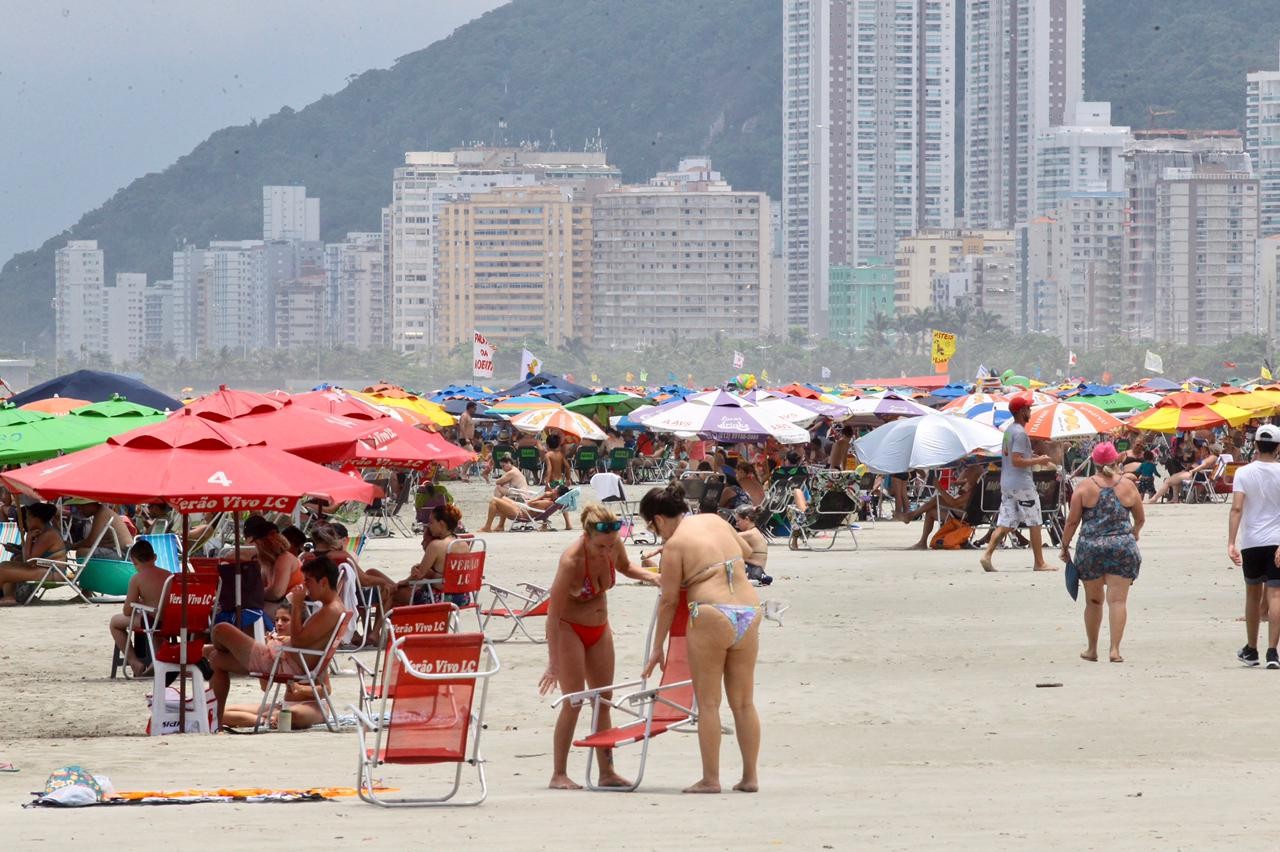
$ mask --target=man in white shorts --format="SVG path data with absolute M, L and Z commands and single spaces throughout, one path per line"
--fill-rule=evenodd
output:
M 1045 562 L 1042 545 L 1041 509 L 1031 469 L 1038 465 L 1050 465 L 1054 462 L 1048 455 L 1033 456 L 1031 442 L 1024 428 L 1030 416 L 1031 401 L 1027 395 L 1016 395 L 1009 401 L 1009 409 L 1014 420 L 1006 429 L 1003 440 L 1001 472 L 1001 501 L 995 533 L 990 537 L 980 563 L 986 572 L 995 572 L 991 557 L 1006 533 L 1020 526 L 1027 526 L 1034 558 L 1034 571 L 1056 570 Z

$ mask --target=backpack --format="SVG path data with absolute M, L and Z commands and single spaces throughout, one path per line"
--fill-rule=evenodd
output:
M 930 545 L 931 549 L 960 549 L 967 546 L 975 528 L 954 517 L 948 517 L 931 540 Z

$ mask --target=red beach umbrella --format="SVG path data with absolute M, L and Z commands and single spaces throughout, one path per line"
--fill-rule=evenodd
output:
M 379 467 L 419 470 L 437 463 L 451 469 L 474 460 L 476 455 L 450 442 L 438 434 L 412 428 L 388 419 L 349 446 L 343 460 L 358 468 Z

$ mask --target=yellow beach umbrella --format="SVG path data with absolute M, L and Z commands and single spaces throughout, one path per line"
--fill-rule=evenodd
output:
M 1127 422 L 1129 426 L 1147 431 L 1170 432 L 1214 428 L 1224 425 L 1238 426 L 1254 418 L 1258 415 L 1224 402 L 1207 404 L 1193 402 L 1184 406 L 1158 406 L 1136 415 Z
M 457 420 L 438 404 L 422 398 L 410 395 L 402 397 L 373 393 L 349 391 L 350 394 L 377 405 L 407 412 L 413 415 L 425 425 L 433 425 L 439 427 L 453 426 Z

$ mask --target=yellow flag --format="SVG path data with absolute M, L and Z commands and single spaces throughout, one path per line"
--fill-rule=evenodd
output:
M 1269 381 L 1273 380 L 1272 371 L 1267 367 L 1265 366 L 1261 368 L 1260 373 L 1261 377 Z
M 769 380 L 767 369 L 761 370 L 760 379 L 766 382 Z
M 594 373 L 591 376 L 591 380 L 593 384 L 598 384 L 599 382 L 598 375 Z
M 932 334 L 931 360 L 934 364 L 938 364 L 950 361 L 956 352 L 956 338 L 954 334 L 935 330 Z
M 630 383 L 634 381 L 634 376 L 632 372 L 627 372 L 625 377 L 627 382 Z

